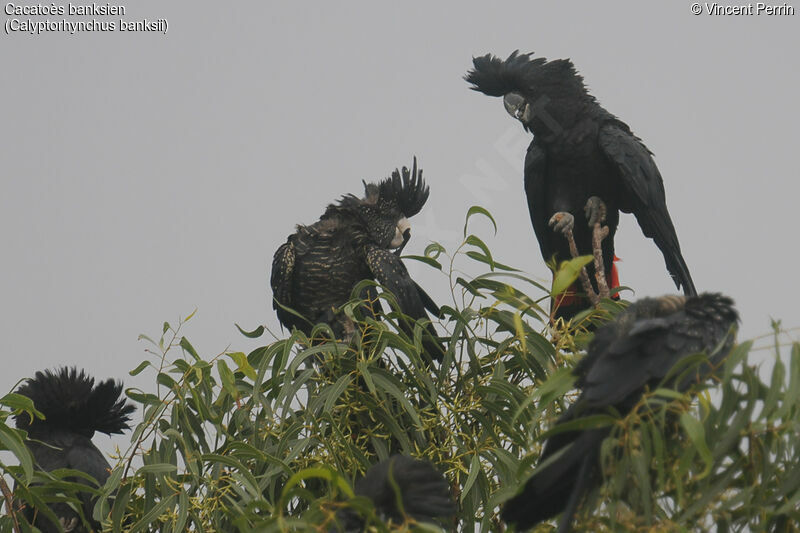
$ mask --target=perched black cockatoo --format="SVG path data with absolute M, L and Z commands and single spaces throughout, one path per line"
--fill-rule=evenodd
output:
M 643 299 L 633 304 L 619 315 L 616 320 L 598 328 L 586 354 L 575 369 L 580 396 L 558 420 L 557 424 L 614 409 L 622 415 L 629 413 L 640 399 L 646 388 L 655 389 L 678 361 L 692 354 L 706 352 L 712 367 L 718 367 L 735 342 L 733 328 L 739 320 L 731 298 L 715 293 L 704 293 L 698 296 L 669 296 Z M 563 454 L 548 464 L 535 470 L 520 493 L 506 503 L 502 511 L 503 519 L 525 529 L 563 512 L 559 532 L 568 531 L 574 515 L 583 496 L 600 482 L 600 446 L 611 430 L 610 426 L 556 434 L 545 443 L 540 463 L 559 452 Z M 696 373 L 691 373 L 679 383 L 672 383 L 678 390 L 686 391 L 692 383 L 706 379 L 713 369 L 703 364 Z
M 321 322 L 329 324 L 337 338 L 347 337 L 353 333 L 353 323 L 338 308 L 350 300 L 354 285 L 365 279 L 375 280 L 393 293 L 402 313 L 415 320 L 427 317 L 426 309 L 434 315 L 439 316 L 439 309 L 428 295 L 411 279 L 398 253 L 411 236 L 409 218 L 420 212 L 429 195 L 429 188 L 425 183 L 415 158 L 411 172 L 405 167 L 379 183 L 365 183 L 365 197 L 360 199 L 353 195 L 346 195 L 336 204 L 329 205 L 319 221 L 309 226 L 298 225 L 296 230 L 276 252 L 272 263 L 271 284 L 274 296 L 273 305 L 282 324 L 289 329 L 294 327 L 309 335 L 314 325 Z M 445 351 L 436 338 L 435 330 L 428 323 L 423 344 L 426 354 L 440 361 Z M 379 310 L 381 306 L 374 287 L 368 287 L 361 296 L 371 302 L 374 309 Z M 410 324 L 402 323 L 405 331 L 413 331 Z M 305 320 L 290 312 L 287 308 L 299 313 Z
M 506 110 L 534 135 L 524 162 L 524 181 L 531 221 L 544 259 L 548 262 L 554 255 L 558 263 L 571 257 L 567 241 L 559 233 L 573 231 L 579 254 L 592 254 L 591 228 L 599 217 L 600 206 L 604 203 L 609 234 L 602 244 L 603 264 L 610 289 L 620 286 L 614 263 L 614 237 L 619 221 L 619 211 L 634 213 L 645 236 L 652 238 L 664 256 L 667 269 L 678 287 L 687 295 L 696 295 L 696 290 L 680 249 L 678 239 L 667 209 L 662 178 L 649 150 L 626 124 L 604 109 L 588 92 L 570 60 L 548 60 L 515 51 L 505 61 L 490 54 L 473 59 L 474 67 L 465 77 L 472 89 L 492 96 L 503 97 Z M 568 318 L 588 306 L 587 299 L 575 296 L 579 291 L 577 283 L 561 301 L 556 315 Z M 589 278 L 594 286 L 594 267 L 589 265 Z
M 47 472 L 63 468 L 73 469 L 89 474 L 102 486 L 109 477 L 111 468 L 107 460 L 91 440 L 96 431 L 108 434 L 120 433 L 129 428 L 128 421 L 136 408 L 120 398 L 122 384 L 111 379 L 95 384 L 95 380 L 77 369 L 64 367 L 56 371 L 47 370 L 38 372 L 19 387 L 16 392 L 31 399 L 36 409 L 44 415 L 44 419 L 32 418 L 26 413 L 15 415 L 16 427 L 27 431 L 29 440 L 25 442 L 32 454 L 38 469 Z M 83 532 L 88 531 L 83 525 L 78 514 L 65 503 L 54 503 L 49 505 L 61 523 L 61 527 L 67 532 Z M 35 509 L 26 508 L 23 515 L 44 533 L 57 532 L 58 528 L 46 517 Z M 100 524 L 91 518 L 95 499 L 89 492 L 79 494 L 84 516 L 94 530 L 100 531 Z M 76 477 L 67 479 L 90 486 L 87 480 Z
M 364 477 L 357 481 L 354 488 L 355 495 L 366 497 L 372 501 L 379 517 L 386 522 L 390 520 L 395 524 L 403 524 L 407 516 L 420 523 L 438 523 L 453 516 L 456 510 L 449 484 L 442 474 L 427 460 L 416 459 L 406 455 L 393 455 L 388 459 L 380 462 L 368 469 Z M 362 532 L 364 527 L 364 520 L 351 510 L 339 512 L 339 522 L 345 532 Z M 399 500 L 402 504 L 402 510 L 398 505 Z

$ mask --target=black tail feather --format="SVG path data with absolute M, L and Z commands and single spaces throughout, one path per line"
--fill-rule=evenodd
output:
M 684 295 L 689 296 L 697 296 L 698 294 L 688 268 L 679 250 L 679 248 L 670 262 L 669 258 L 666 262 L 668 270 L 677 287 L 683 290 Z
M 519 530 L 527 529 L 545 520 L 552 518 L 565 511 L 565 520 L 571 521 L 571 517 L 585 494 L 594 484 L 600 445 L 609 432 L 609 428 L 601 428 L 577 434 L 570 433 L 557 435 L 547 444 L 541 460 L 554 456 L 550 464 L 538 468 L 525 484 L 523 490 L 503 506 L 501 517 L 507 522 L 516 524 Z M 554 457 L 560 450 L 561 456 Z

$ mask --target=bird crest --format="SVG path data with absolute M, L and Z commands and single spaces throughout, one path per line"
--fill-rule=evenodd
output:
M 472 85 L 471 89 L 492 96 L 498 97 L 514 92 L 526 94 L 535 88 L 543 92 L 550 88 L 560 91 L 565 91 L 587 95 L 582 76 L 578 74 L 570 59 L 547 60 L 542 57 L 532 58 L 533 53 L 520 54 L 517 49 L 504 60 L 491 54 L 473 58 L 473 68 L 463 78 Z
M 414 157 L 411 171 L 405 166 L 400 170 L 393 170 L 391 176 L 381 181 L 377 186 L 373 184 L 365 185 L 368 198 L 373 197 L 379 203 L 395 204 L 406 217 L 412 217 L 421 211 L 429 196 L 429 188 L 425 183 L 422 177 L 422 169 L 418 169 L 416 157 Z
M 365 205 L 377 208 L 379 212 L 389 212 L 395 207 L 406 217 L 412 217 L 421 211 L 429 196 L 429 189 L 422 176 L 422 169 L 418 169 L 416 157 L 414 157 L 411 170 L 404 166 L 400 169 L 395 169 L 390 176 L 377 183 L 369 183 L 362 180 L 365 189 L 364 198 L 359 198 L 352 194 L 345 195 L 339 200 L 338 205 L 329 206 L 325 216 L 336 213 L 343 209 L 357 208 Z
M 96 430 L 107 434 L 120 433 L 129 428 L 128 423 L 135 407 L 126 403 L 126 399 L 120 399 L 122 384 L 111 379 L 95 384 L 95 379 L 74 368 L 63 367 L 55 371 L 47 370 L 38 372 L 19 387 L 17 393 L 31 399 L 36 409 L 46 416 L 44 420 L 33 418 L 27 413 L 15 414 L 15 421 L 18 428 L 28 430 L 34 430 L 45 427 L 73 431 L 91 438 Z

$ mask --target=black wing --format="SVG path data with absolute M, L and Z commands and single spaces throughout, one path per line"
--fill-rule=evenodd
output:
M 610 123 L 601 127 L 599 134 L 599 147 L 616 167 L 623 187 L 628 191 L 629 205 L 619 205 L 623 210 L 634 214 L 645 236 L 653 239 L 665 258 L 667 269 L 678 287 L 683 289 L 685 295 L 696 295 L 697 293 L 688 268 L 682 256 L 676 232 L 667 209 L 663 181 L 651 153 L 634 134 L 618 123 Z
M 641 389 L 652 380 L 662 378 L 680 358 L 703 349 L 699 340 L 687 335 L 677 320 L 666 318 L 652 318 L 636 322 L 636 330 L 611 343 L 602 352 L 592 351 L 594 362 L 578 384 L 583 390 L 581 400 L 592 406 L 599 408 L 618 404 L 634 392 Z
M 547 262 L 555 252 L 551 245 L 551 232 L 548 226 L 549 213 L 546 213 L 545 197 L 546 193 L 546 154 L 544 149 L 534 138 L 527 151 L 524 166 L 524 172 L 525 188 L 529 212 L 534 231 L 538 241 L 543 259 Z
M 734 337 L 728 334 L 739 318 L 731 300 L 723 295 L 706 293 L 695 297 L 665 297 L 658 299 L 644 299 L 632 305 L 615 320 L 597 331 L 586 356 L 574 370 L 579 379 L 576 384 L 582 391 L 581 396 L 558 420 L 557 425 L 576 418 L 604 411 L 613 405 L 623 415 L 627 414 L 644 391 L 644 387 L 661 381 L 679 360 L 694 353 L 707 352 L 712 365 L 717 365 L 729 353 Z M 601 444 L 612 428 L 602 428 L 563 432 L 555 435 L 546 442 L 539 466 L 525 484 L 521 492 L 504 506 L 502 518 L 525 528 L 552 517 L 563 511 L 559 531 L 570 526 L 578 503 L 590 487 L 600 482 L 597 466 L 597 459 Z M 705 378 L 709 369 L 701 367 L 695 375 L 690 375 L 676 387 L 686 391 L 690 382 Z
M 711 363 L 716 364 L 729 352 L 734 336 L 727 334 L 738 319 L 731 300 L 718 294 L 705 293 L 696 297 L 688 298 L 683 308 L 667 315 L 638 318 L 615 339 L 600 346 L 590 346 L 588 361 L 577 384 L 583 391 L 580 401 L 588 406 L 600 408 L 614 405 L 624 414 L 633 401 L 637 401 L 645 385 L 651 385 L 665 378 L 675 364 L 683 358 L 695 353 L 704 352 L 711 357 Z M 693 379 L 680 383 L 677 389 L 685 390 Z M 708 372 L 708 368 L 699 368 L 698 373 Z M 719 346 L 720 350 L 713 352 Z
M 426 306 L 431 304 L 438 309 L 430 298 L 411 278 L 401 259 L 388 250 L 372 247 L 367 250 L 366 259 L 367 264 L 376 280 L 393 293 L 402 313 L 415 320 L 427 318 Z M 424 339 L 424 350 L 436 360 L 441 361 L 445 351 L 443 346 L 436 339 L 436 333 L 431 325 L 427 324 L 425 328 L 433 339 Z M 412 332 L 411 328 L 406 324 L 403 329 L 408 333 Z
M 432 315 L 441 318 L 441 311 L 438 305 L 434 301 L 426 292 L 424 289 L 415 282 L 414 283 L 418 294 L 422 302 L 425 309 Z

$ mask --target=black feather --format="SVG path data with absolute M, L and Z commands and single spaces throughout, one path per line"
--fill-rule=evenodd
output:
M 91 475 L 101 487 L 109 477 L 111 468 L 107 460 L 90 439 L 96 431 L 109 434 L 120 433 L 129 428 L 130 416 L 136 408 L 126 403 L 126 399 L 120 399 L 123 384 L 110 379 L 95 385 L 94 378 L 75 368 L 64 367 L 55 371 L 47 370 L 38 372 L 19 387 L 16 392 L 31 399 L 35 408 L 44 415 L 44 419 L 32 418 L 26 413 L 15 415 L 15 422 L 18 428 L 26 430 L 30 440 L 25 442 L 33 456 L 38 469 L 49 472 L 58 469 L 66 468 L 80 471 Z M 65 503 L 54 503 L 49 506 L 61 522 L 61 526 L 74 532 L 86 532 L 78 513 Z M 44 514 L 28 507 L 24 511 L 24 516 L 44 533 L 57 532 L 60 528 L 49 521 Z M 100 524 L 92 519 L 95 498 L 88 492 L 78 493 L 83 515 L 93 529 L 100 531 Z M 90 486 L 90 482 L 83 478 L 68 477 L 67 480 Z
M 425 183 L 422 177 L 422 170 L 417 168 L 417 161 L 414 156 L 412 171 L 405 166 L 400 170 L 393 171 L 390 177 L 382 181 L 379 185 L 379 199 L 389 202 L 395 202 L 406 217 L 411 217 L 419 213 L 429 197 L 429 188 Z
M 107 380 L 95 385 L 95 379 L 74 368 L 63 367 L 55 371 L 49 370 L 36 372 L 35 377 L 28 380 L 18 388 L 17 393 L 30 398 L 38 410 L 45 415 L 44 421 L 34 417 L 33 421 L 26 412 L 14 416 L 16 426 L 35 434 L 41 429 L 47 431 L 55 429 L 81 434 L 89 438 L 97 431 L 108 434 L 121 433 L 129 428 L 130 415 L 135 411 L 135 407 L 119 397 L 122 392 L 122 384 L 113 380 Z
M 473 68 L 464 76 L 472 89 L 497 98 L 514 93 L 507 103 L 524 128 L 534 134 L 524 163 L 524 181 L 530 216 L 543 259 L 548 262 L 555 258 L 557 263 L 571 258 L 569 244 L 561 233 L 555 233 L 548 223 L 555 213 L 566 212 L 574 217 L 573 233 L 579 255 L 592 254 L 592 235 L 584 209 L 590 197 L 598 197 L 605 205 L 609 233 L 602 244 L 603 265 L 610 285 L 615 254 L 614 238 L 621 212 L 634 213 L 645 236 L 653 239 L 663 255 L 669 274 L 687 296 L 697 293 L 687 265 L 682 255 L 677 235 L 667 208 L 663 181 L 650 151 L 625 123 L 603 108 L 587 90 L 582 79 L 569 59 L 546 60 L 515 52 L 504 60 L 490 54 L 473 58 Z M 556 317 L 569 318 L 590 305 L 587 298 L 578 297 L 569 305 L 564 304 L 554 310 Z M 594 265 L 589 264 L 589 278 L 595 286 Z M 572 289 L 574 293 L 584 292 L 577 284 Z
M 612 322 L 598 329 L 586 355 L 575 368 L 581 395 L 559 419 L 557 425 L 589 415 L 606 412 L 610 408 L 624 415 L 630 412 L 646 389 L 658 386 L 680 359 L 698 352 L 706 352 L 711 366 L 702 366 L 674 386 L 681 391 L 686 391 L 692 383 L 705 380 L 714 367 L 718 367 L 734 345 L 731 331 L 739 320 L 731 298 L 715 293 L 705 293 L 694 297 L 673 296 L 643 299 L 633 304 Z M 568 530 L 577 506 L 585 493 L 600 481 L 599 464 L 601 444 L 611 431 L 609 427 L 580 431 L 570 431 L 557 434 L 546 442 L 538 467 L 519 493 L 505 504 L 502 510 L 502 518 L 523 530 L 565 511 L 561 519 L 561 531 Z
M 379 516 L 386 521 L 390 520 L 395 524 L 403 524 L 407 516 L 421 523 L 436 523 L 449 518 L 455 514 L 456 510 L 449 484 L 442 474 L 429 461 L 415 458 L 405 455 L 395 455 L 370 467 L 363 478 L 356 482 L 354 491 L 356 496 L 364 496 L 372 501 Z M 363 531 L 364 520 L 350 510 L 341 513 L 339 519 L 345 527 L 345 531 Z
M 473 69 L 466 74 L 464 79 L 471 84 L 471 89 L 492 96 L 499 97 L 512 92 L 522 92 L 528 89 L 535 82 L 537 69 L 541 68 L 546 62 L 546 58 L 539 58 L 531 59 L 532 53 L 519 54 L 519 50 L 516 50 L 505 60 L 491 54 L 473 58 Z
M 345 338 L 353 333 L 353 323 L 339 309 L 351 299 L 355 285 L 364 280 L 374 280 L 393 292 L 401 312 L 414 320 L 427 318 L 426 309 L 438 312 L 438 308 L 424 291 L 411 279 L 401 259 L 390 250 L 398 246 L 397 240 L 402 219 L 418 214 L 430 196 L 415 157 L 411 170 L 405 167 L 378 183 L 364 183 L 365 198 L 358 198 L 352 194 L 343 196 L 338 203 L 329 205 L 319 221 L 309 226 L 300 226 L 275 253 L 270 281 L 274 297 L 273 305 L 280 321 L 287 328 L 296 328 L 310 335 L 315 323 L 326 322 L 337 338 Z M 444 352 L 431 325 L 427 323 L 423 347 L 430 358 L 441 359 Z M 366 316 L 375 316 L 381 305 L 377 302 L 371 306 L 365 306 L 361 309 Z M 378 292 L 366 289 L 355 297 L 374 300 Z M 413 325 L 403 320 L 400 326 L 408 333 L 413 332 Z M 411 233 L 404 233 L 403 245 Z

